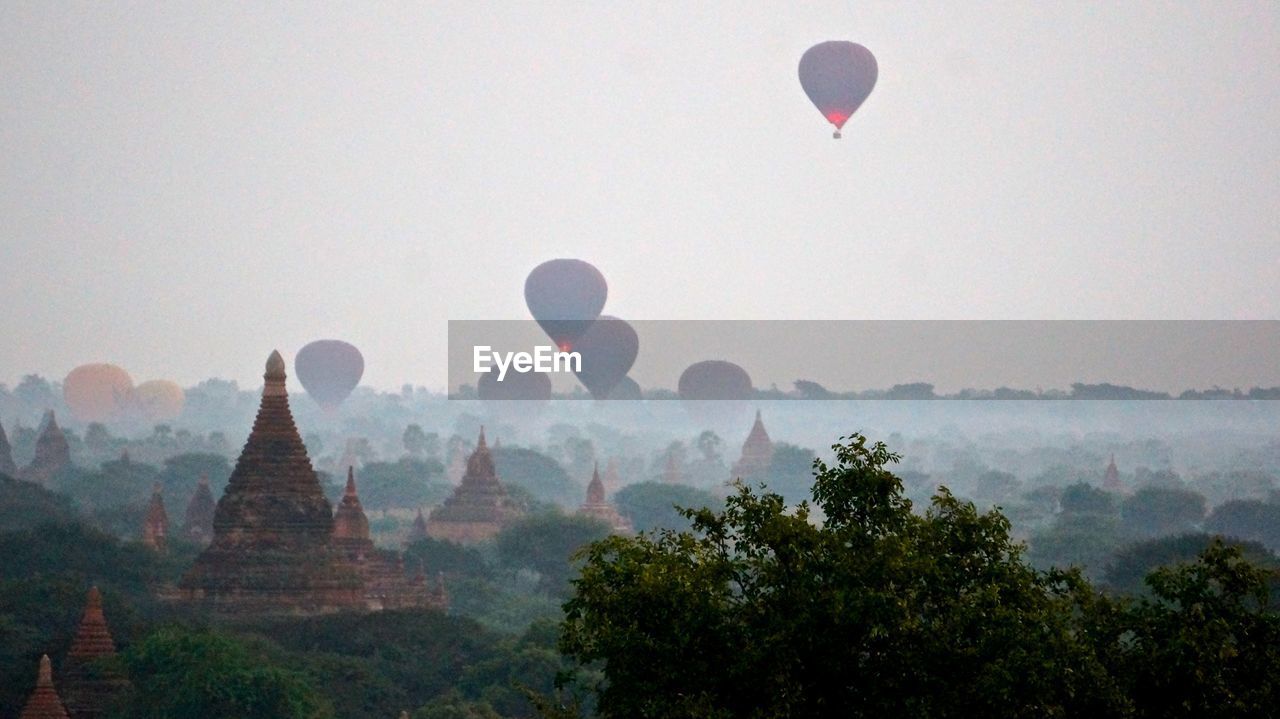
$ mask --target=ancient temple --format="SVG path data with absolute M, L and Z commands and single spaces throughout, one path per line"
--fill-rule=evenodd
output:
M 466 471 L 454 492 L 443 504 L 432 511 L 427 522 L 427 533 L 430 537 L 461 543 L 474 543 L 491 539 L 506 525 L 523 514 L 523 508 L 510 498 L 497 476 L 493 460 L 482 427 L 476 448 L 468 460 Z
M 214 514 L 213 539 L 178 585 L 184 598 L 222 614 L 314 614 L 366 607 L 363 579 L 352 564 L 333 544 L 333 512 L 299 435 L 289 407 L 284 359 L 274 351 L 267 362 L 261 403 L 255 422 Z
M 18 473 L 12 457 L 12 448 L 2 425 L 0 425 L 0 474 L 16 478 Z
M 1118 469 L 1115 462 L 1114 452 L 1110 458 L 1109 463 L 1105 471 L 1103 485 L 1104 489 L 1110 492 L 1120 493 L 1123 492 L 1124 488 L 1120 480 Z
M 142 531 L 142 542 L 153 550 L 162 551 L 166 550 L 166 543 L 168 532 L 168 520 L 163 501 L 162 486 L 158 481 L 154 486 L 153 491 L 144 520 Z
M 19 719 L 70 719 L 53 684 L 51 663 L 48 655 L 43 655 L 40 661 L 36 686 L 19 715 Z
M 20 479 L 36 483 L 45 484 L 54 476 L 70 464 L 70 455 L 69 446 L 65 435 L 57 423 L 55 413 L 51 410 L 45 413 L 41 431 L 37 439 L 33 461 L 20 471 Z
M 189 540 L 198 544 L 206 545 L 210 543 L 213 537 L 213 521 L 216 508 L 216 502 L 212 495 L 207 475 L 202 475 L 196 490 L 188 504 L 184 517 L 183 534 Z
M 116 648 L 103 613 L 100 593 L 94 586 L 89 592 L 83 616 L 63 666 L 62 693 L 66 710 L 71 719 L 101 719 L 107 716 L 112 704 L 129 686 L 129 681 L 106 661 L 116 655 Z
M 595 518 L 607 523 L 615 534 L 629 534 L 634 531 L 631 522 L 620 514 L 614 506 L 607 501 L 606 497 L 605 486 L 601 479 L 597 465 L 593 471 L 593 475 L 587 489 L 586 500 L 579 508 L 578 514 Z
M 740 478 L 745 479 L 750 479 L 763 476 L 768 470 L 772 462 L 774 446 L 763 424 L 760 411 L 757 410 L 754 423 L 743 445 L 742 454 L 731 470 L 731 480 Z
M 366 605 L 373 610 L 414 607 L 436 606 L 443 610 L 446 606 L 436 604 L 445 592 L 442 584 L 430 591 L 426 584 L 425 575 L 421 572 L 412 580 L 406 577 L 403 558 L 398 552 L 376 548 L 370 537 L 369 523 L 361 505 L 356 487 L 353 468 L 349 467 L 346 487 L 334 517 L 333 543 L 359 571 L 363 581 Z
M 406 546 L 410 545 L 417 541 L 428 537 L 426 522 L 421 509 L 418 509 L 416 517 L 412 525 L 406 542 Z

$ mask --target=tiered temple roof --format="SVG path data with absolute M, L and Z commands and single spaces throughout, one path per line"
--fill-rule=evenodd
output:
M 31 463 L 21 470 L 19 478 L 32 482 L 44 484 L 64 468 L 70 464 L 70 455 L 69 446 L 65 435 L 57 423 L 54 412 L 50 410 L 45 415 L 41 432 L 37 439 L 34 457 Z
M 168 532 L 168 519 L 163 501 L 162 486 L 158 481 L 154 486 L 142 529 L 142 542 L 155 551 L 165 551 Z
M 353 468 L 348 467 L 347 486 L 334 518 L 333 542 L 352 564 L 358 568 L 364 584 L 365 597 L 368 608 L 375 609 L 434 606 L 436 593 L 429 590 L 422 572 L 411 581 L 406 575 L 403 558 L 398 552 L 377 548 L 370 538 L 369 523 L 358 497 Z
M 1104 476 L 1103 486 L 1107 491 L 1116 492 L 1123 492 L 1123 486 L 1120 480 L 1118 469 L 1115 462 L 1114 454 L 1112 454 Z
M 741 457 L 734 465 L 731 472 L 731 479 L 749 479 L 762 476 L 767 472 L 772 462 L 774 447 L 762 421 L 761 412 L 757 410 L 754 423 L 743 445 Z
M 19 715 L 19 719 L 70 719 L 55 689 L 52 678 L 52 667 L 48 655 L 43 655 L 40 661 L 36 686 Z
M 578 510 L 580 514 L 602 520 L 609 525 L 613 532 L 620 534 L 629 534 L 634 531 L 631 522 L 621 515 L 614 506 L 607 501 L 604 483 L 601 480 L 597 465 L 594 469 L 592 479 L 588 485 L 586 499 Z
M 187 539 L 197 543 L 207 545 L 213 539 L 213 522 L 216 509 L 216 504 L 211 491 L 207 475 L 202 475 L 197 488 L 190 501 L 185 511 L 183 532 Z
M 333 513 L 292 418 L 287 396 L 285 363 L 277 351 L 267 361 L 263 393 L 258 415 L 213 518 L 214 538 L 179 585 L 185 598 L 206 604 L 218 612 L 232 614 L 311 614 L 366 607 L 361 574 L 332 543 Z
M 12 457 L 12 448 L 2 425 L 0 425 L 0 474 L 16 478 L 17 474 L 17 469 Z
M 129 685 L 128 680 L 104 661 L 116 656 L 116 648 L 103 613 L 100 593 L 94 586 L 89 592 L 83 616 L 63 667 L 63 693 L 66 710 L 72 719 L 100 719 L 107 716 L 113 702 Z
M 461 543 L 474 543 L 492 538 L 506 525 L 523 514 L 523 509 L 510 498 L 498 478 L 492 457 L 482 427 L 476 449 L 468 459 L 466 472 L 458 486 L 445 503 L 432 511 L 427 523 L 427 532 L 430 537 Z

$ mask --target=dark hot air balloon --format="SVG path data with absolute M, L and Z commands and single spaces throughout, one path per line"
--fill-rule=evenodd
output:
M 482 400 L 534 400 L 545 401 L 550 400 L 552 393 L 552 383 L 548 374 L 537 372 L 528 372 L 522 373 L 509 369 L 501 381 L 498 380 L 499 370 L 495 366 L 487 373 L 481 376 L 477 382 L 477 395 Z
M 592 264 L 576 259 L 555 259 L 540 264 L 531 271 L 525 282 L 525 299 L 529 311 L 543 329 L 561 349 L 569 349 L 599 315 L 603 308 L 607 297 L 607 284 L 602 274 Z
M 630 370 L 638 354 L 639 342 L 637 334 L 628 323 L 615 317 L 602 315 L 592 323 L 587 329 L 573 344 L 573 350 L 581 354 L 581 368 L 575 373 L 595 399 L 605 399 Z
M 844 41 L 827 41 L 814 46 L 805 52 L 799 63 L 799 79 L 806 94 L 827 120 L 836 127 L 833 137 L 840 138 L 842 127 L 867 98 L 874 87 L 878 76 L 878 65 L 872 53 L 860 44 Z
M 678 387 L 679 396 L 685 400 L 741 400 L 750 399 L 754 392 L 751 379 L 747 372 L 740 366 L 731 362 L 720 360 L 709 360 L 696 363 L 688 367 L 679 378 Z
M 77 367 L 68 374 L 63 383 L 64 400 L 77 419 L 87 422 L 102 422 L 119 418 L 129 407 L 133 399 L 134 384 L 130 376 L 124 369 L 112 364 L 90 364 Z
M 364 367 L 363 357 L 355 346 L 339 340 L 319 340 L 306 345 L 296 354 L 294 368 L 299 380 L 309 395 L 325 410 L 335 410 L 351 393 L 359 383 Z
M 641 400 L 643 397 L 642 391 L 637 382 L 629 377 L 623 377 L 607 395 L 607 399 L 612 400 Z

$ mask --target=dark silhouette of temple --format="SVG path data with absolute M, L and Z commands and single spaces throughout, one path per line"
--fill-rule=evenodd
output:
M 586 500 L 579 508 L 578 513 L 582 515 L 598 519 L 608 524 L 613 532 L 619 534 L 629 534 L 634 531 L 631 522 L 620 514 L 614 506 L 607 501 L 605 487 L 601 479 L 598 464 L 593 471 L 593 475 L 587 489 Z
M 63 469 L 70 464 L 70 454 L 69 445 L 65 435 L 56 420 L 54 412 L 50 410 L 44 416 L 41 430 L 36 442 L 34 457 L 31 462 L 19 472 L 19 479 L 39 484 L 46 484 Z
M 116 647 L 103 613 L 101 596 L 96 586 L 89 591 L 82 619 L 62 667 L 62 695 L 66 710 L 72 719 L 103 719 L 108 716 L 113 704 L 129 687 L 129 682 L 109 661 L 116 656 Z
M 36 686 L 19 715 L 19 719 L 69 719 L 63 704 L 54 686 L 50 659 L 47 654 L 41 657 L 39 665 Z
M 731 480 L 740 478 L 749 479 L 763 476 L 770 468 L 774 452 L 774 446 L 763 423 L 761 413 L 758 409 L 753 425 L 743 445 L 740 458 L 734 464 L 731 471 Z
M 12 448 L 3 427 L 0 423 L 0 474 L 15 478 L 17 477 L 17 469 L 12 457 Z
M 213 522 L 216 509 L 216 503 L 211 491 L 207 475 L 201 475 L 197 488 L 186 508 L 184 517 L 183 534 L 189 541 L 202 545 L 208 545 L 213 539 Z
M 368 539 L 367 523 L 354 492 L 354 481 L 349 486 L 352 502 L 345 501 L 337 522 L 295 425 L 287 399 L 285 363 L 277 351 L 267 361 L 262 399 L 254 425 L 214 514 L 212 541 L 178 585 L 181 597 L 216 613 L 231 615 L 312 615 L 347 610 L 381 609 L 390 606 L 435 606 L 438 597 L 421 582 L 411 582 L 387 569 Z
M 509 495 L 497 477 L 494 463 L 482 427 L 476 448 L 468 460 L 466 471 L 453 493 L 443 504 L 432 511 L 427 522 L 426 531 L 430 537 L 464 544 L 481 542 L 492 538 L 505 526 L 523 514 L 523 509 Z
M 142 531 L 142 542 L 147 546 L 156 551 L 162 552 L 166 550 L 169 527 L 168 519 L 163 500 L 162 485 L 157 482 L 154 487 L 144 520 Z

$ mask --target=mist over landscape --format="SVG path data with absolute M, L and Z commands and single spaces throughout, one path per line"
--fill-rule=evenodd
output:
M 564 719 L 656 717 L 1266 717 L 1280 704 L 1280 8 L 1274 4 L 1133 2 L 1106 5 L 666 4 L 141 5 L 13 2 L 0 6 L 0 337 L 0 719 Z

